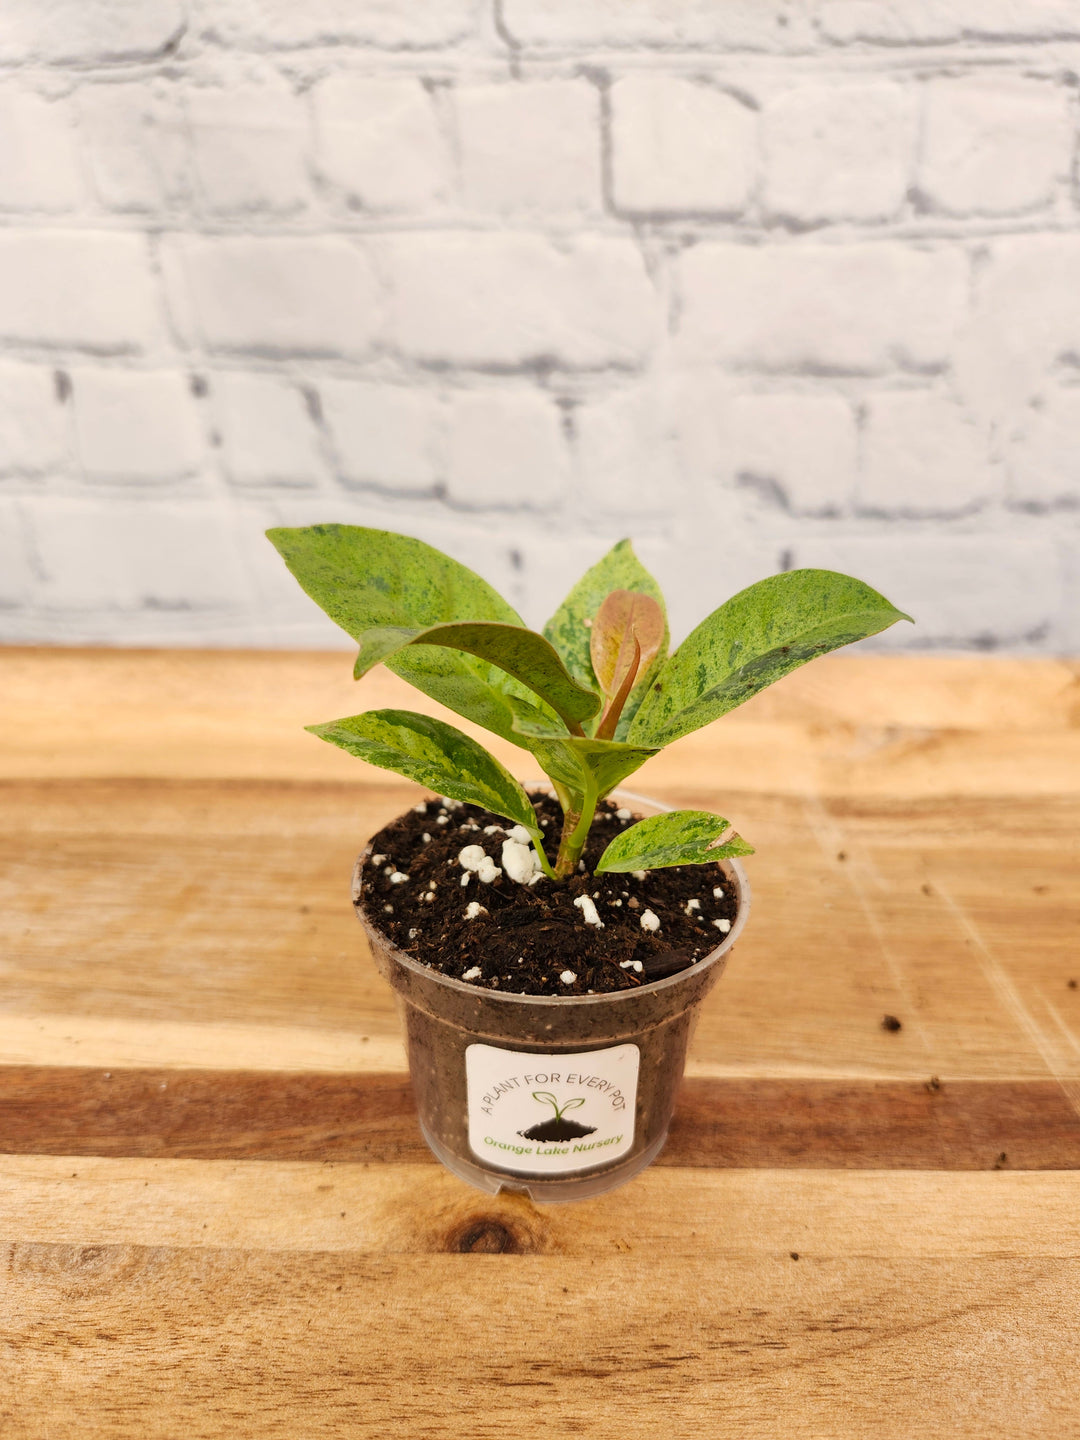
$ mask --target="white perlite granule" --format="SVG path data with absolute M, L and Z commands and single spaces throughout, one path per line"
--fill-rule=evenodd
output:
M 485 884 L 490 884 L 502 873 L 493 860 L 479 845 L 474 844 L 463 848 L 459 853 L 458 862 L 465 870 L 477 873 L 478 879 Z
M 700 902 L 697 898 L 692 898 L 687 901 L 685 908 L 685 912 L 688 916 L 692 916 L 696 911 L 700 911 Z
M 715 919 L 712 923 L 717 929 L 726 934 L 730 931 L 731 923 L 729 919 Z
M 389 883 L 395 885 L 403 884 L 408 882 L 410 878 L 408 874 L 394 870 L 389 877 Z
M 618 820 L 623 821 L 629 821 L 632 817 L 632 812 L 626 808 L 619 808 L 615 813 Z
M 640 917 L 640 924 L 642 929 L 652 932 L 656 932 L 660 927 L 660 922 L 659 918 L 652 910 L 647 908 L 642 913 Z
M 481 974 L 481 970 L 479 966 L 474 966 L 462 974 L 462 980 L 469 981 L 480 978 Z
M 573 902 L 574 906 L 581 909 L 585 923 L 598 928 L 604 928 L 593 901 L 588 895 L 583 895 L 576 898 Z
M 712 891 L 713 897 L 717 899 L 723 898 L 725 892 L 721 886 L 715 886 Z
M 374 866 L 376 866 L 384 864 L 388 857 L 384 854 L 373 854 L 370 858 L 370 863 Z
M 642 883 L 647 877 L 647 871 L 643 870 L 631 871 L 632 877 Z
M 575 972 L 568 970 L 564 970 L 560 975 L 560 981 L 565 985 L 573 984 L 577 977 Z
M 487 914 L 489 913 L 484 906 L 480 905 L 479 902 L 473 901 L 468 904 L 464 913 L 465 920 L 473 920 L 482 914 Z
M 538 857 L 529 842 L 528 834 L 520 827 L 526 837 L 525 844 L 515 838 L 508 838 L 503 842 L 501 851 L 502 867 L 509 878 L 519 884 L 533 885 L 543 874 Z

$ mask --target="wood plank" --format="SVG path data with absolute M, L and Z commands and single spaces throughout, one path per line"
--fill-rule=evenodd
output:
M 275 1440 L 405 1436 L 419 1440 L 495 1440 L 532 1430 L 596 1440 L 647 1440 L 670 1431 L 699 1440 L 753 1437 L 950 1437 L 1074 1436 L 1078 1401 L 1075 1301 L 1080 1265 L 1076 1260 L 748 1261 L 740 1258 L 436 1256 L 371 1260 L 323 1253 L 271 1256 L 223 1251 L 18 1245 L 11 1248 L 3 1313 L 5 1337 L 17 1361 L 0 1380 L 0 1414 L 9 1440 L 98 1436 L 136 1440 L 214 1440 L 237 1433 Z
M 983 1437 L 1071 1434 L 1080 1395 L 1075 1300 L 1080 1274 L 1075 1225 L 1080 1178 L 1073 1175 L 650 1171 L 619 1193 L 580 1205 L 536 1210 L 518 1197 L 481 1198 L 437 1168 L 176 1161 L 65 1160 L 28 1157 L 0 1161 L 0 1212 L 8 1242 L 0 1321 L 13 1364 L 0 1371 L 0 1410 L 6 1436 L 217 1437 L 230 1432 L 272 1437 L 500 1437 L 540 1423 L 552 1434 L 652 1437 L 673 1425 L 689 1436 L 902 1436 Z
M 135 1157 L 434 1163 L 419 1134 L 408 1080 L 379 1073 L 339 1075 L 157 1070 L 104 1071 L 80 1068 L 2 1067 L 0 1071 L 0 1150 L 6 1153 Z M 1068 1095 L 1055 1082 L 843 1082 L 754 1079 L 692 1079 L 684 1082 L 668 1142 L 657 1163 L 669 1167 L 927 1169 L 1080 1169 L 1080 1115 Z
M 403 1067 L 397 1016 L 347 904 L 348 872 L 365 836 L 409 803 L 410 787 L 371 771 L 368 785 L 119 781 L 11 783 L 0 788 L 0 947 L 5 963 L 0 1001 L 0 1063 L 64 1064 L 348 1070 Z M 1080 801 L 945 800 L 914 807 L 712 792 L 687 795 L 696 803 L 754 813 L 759 852 L 750 862 L 755 907 L 751 924 L 700 1018 L 690 1073 L 820 1077 L 1080 1080 L 1080 996 L 1075 938 L 1080 911 Z M 903 1031 L 886 1035 L 879 1026 L 885 1013 L 901 1017 Z
M 650 1168 L 618 1191 L 572 1204 L 536 1206 L 520 1195 L 486 1196 L 435 1165 L 406 1163 L 261 1161 L 34 1156 L 0 1156 L 0 1219 L 7 1239 L 49 1244 L 203 1246 L 250 1250 L 398 1254 L 491 1253 L 601 1257 L 613 1253 L 655 1256 L 741 1255 L 821 1258 L 1080 1257 L 1077 1227 L 1080 1175 L 1075 1172 L 964 1172 Z
M 717 725 L 681 740 L 650 762 L 641 776 L 643 789 L 660 795 L 705 773 L 734 785 L 754 774 L 762 790 L 790 794 L 889 795 L 902 799 L 957 794 L 1076 794 L 1080 783 L 1080 671 L 1075 663 L 1061 660 L 859 654 L 823 657 L 740 708 Z M 380 668 L 354 686 L 347 653 L 285 652 L 64 650 L 11 647 L 0 650 L 0 776 L 70 778 L 93 776 L 307 779 L 363 786 L 366 768 L 303 732 L 303 725 L 368 708 L 400 705 L 449 718 L 487 743 L 517 774 L 535 774 L 530 757 L 463 722 Z M 1018 744 L 1025 733 L 1038 743 Z

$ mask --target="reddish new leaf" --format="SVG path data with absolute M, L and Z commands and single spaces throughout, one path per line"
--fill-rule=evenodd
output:
M 607 596 L 593 622 L 590 639 L 590 654 L 594 672 L 608 703 L 597 730 L 599 738 L 611 738 L 626 700 L 638 677 L 644 674 L 658 653 L 664 641 L 665 625 L 663 610 L 656 600 L 643 593 L 618 588 Z
M 640 647 L 639 669 L 646 669 L 658 652 L 663 640 L 664 618 L 660 605 L 649 595 L 618 588 L 607 596 L 593 622 L 590 640 L 590 651 L 594 673 L 605 694 L 612 695 L 619 689 L 634 659 L 634 636 Z

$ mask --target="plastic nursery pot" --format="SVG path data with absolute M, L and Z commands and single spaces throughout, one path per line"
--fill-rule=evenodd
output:
M 493 1195 L 504 1188 L 546 1202 L 582 1199 L 606 1192 L 632 1178 L 658 1155 L 666 1139 L 700 1002 L 717 981 L 749 914 L 750 894 L 745 872 L 735 859 L 716 862 L 738 900 L 735 921 L 721 944 L 686 970 L 631 990 L 584 996 L 531 996 L 480 989 L 432 970 L 395 947 L 364 907 L 363 873 L 370 843 L 358 860 L 353 875 L 353 904 L 370 941 L 374 962 L 395 991 L 403 1021 L 412 1083 L 424 1139 L 436 1156 L 453 1174 Z M 616 797 L 645 815 L 668 808 L 638 796 L 616 791 Z

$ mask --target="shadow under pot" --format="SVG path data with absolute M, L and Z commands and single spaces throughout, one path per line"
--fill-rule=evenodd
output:
M 737 860 L 721 860 L 707 872 L 733 889 L 737 908 L 732 927 L 721 944 L 692 965 L 666 978 L 614 993 L 566 996 L 533 996 L 482 989 L 444 975 L 402 952 L 383 932 L 365 905 L 363 874 L 370 844 L 358 860 L 353 875 L 353 904 L 369 939 L 376 966 L 395 991 L 403 1022 L 412 1084 L 424 1139 L 439 1160 L 455 1175 L 491 1194 L 504 1190 L 525 1194 L 537 1202 L 569 1201 L 599 1195 L 631 1179 L 658 1155 L 666 1139 L 700 1002 L 719 978 L 750 911 L 749 885 Z M 635 795 L 635 808 L 646 808 Z

